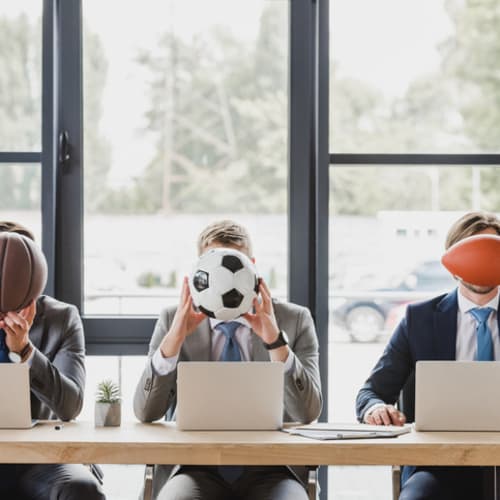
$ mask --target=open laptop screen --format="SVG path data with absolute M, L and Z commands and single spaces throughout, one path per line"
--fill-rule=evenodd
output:
M 430 431 L 500 431 L 500 400 L 497 396 L 500 373 L 500 362 L 478 361 L 419 361 L 416 365 L 415 410 L 415 430 Z
M 180 362 L 178 366 L 177 383 L 177 404 L 176 419 L 178 428 L 184 430 L 273 430 L 281 428 L 283 419 L 284 377 L 283 363 L 277 362 Z
M 0 406 L 0 428 L 27 428 L 32 427 L 30 393 L 29 368 L 28 364 L 0 363 L 0 400 L 2 403 Z

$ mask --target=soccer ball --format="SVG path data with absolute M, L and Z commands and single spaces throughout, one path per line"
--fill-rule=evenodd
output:
M 246 313 L 251 309 L 254 298 L 257 297 L 258 287 L 258 280 L 256 267 L 246 255 L 236 250 L 228 248 L 213 248 L 201 255 L 189 279 L 189 286 L 194 305 L 207 316 L 225 321 L 230 321 Z

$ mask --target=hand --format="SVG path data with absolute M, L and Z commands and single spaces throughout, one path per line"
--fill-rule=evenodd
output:
M 36 303 L 34 299 L 27 307 L 18 312 L 11 311 L 6 313 L 0 320 L 0 327 L 6 332 L 6 344 L 10 351 L 20 353 L 29 342 L 29 334 L 36 312 Z
M 364 419 L 367 424 L 378 425 L 392 425 L 401 426 L 406 423 L 406 418 L 404 414 L 396 409 L 393 405 L 385 405 L 376 408 L 368 415 L 366 415 Z
M 186 337 L 194 332 L 199 323 L 206 318 L 205 314 L 198 312 L 194 309 L 193 303 L 188 284 L 188 278 L 184 276 L 181 292 L 180 302 L 175 314 L 169 330 L 160 345 L 161 354 L 165 357 L 171 357 L 177 355 Z
M 270 344 L 277 340 L 279 333 L 279 328 L 275 316 L 270 291 L 263 279 L 259 278 L 259 292 L 262 300 L 260 302 L 257 297 L 253 303 L 255 313 L 249 312 L 243 315 L 242 315 L 248 322 L 255 333 L 266 343 Z

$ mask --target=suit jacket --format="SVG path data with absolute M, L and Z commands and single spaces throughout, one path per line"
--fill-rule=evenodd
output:
M 448 294 L 439 296 L 428 301 L 408 306 L 405 317 L 397 327 L 383 353 L 367 380 L 357 395 L 356 404 L 356 411 L 358 419 L 362 422 L 365 411 L 376 403 L 394 404 L 397 400 L 401 390 L 407 381 L 413 374 L 416 362 L 420 360 L 456 360 L 457 316 L 458 310 L 457 289 Z
M 49 419 L 58 418 L 62 420 L 69 420 L 75 418 L 80 412 L 83 404 L 85 377 L 85 370 L 84 359 L 85 353 L 84 336 L 82 323 L 76 307 L 59 301 L 48 296 L 40 296 L 37 301 L 36 308 L 36 314 L 29 335 L 30 339 L 34 346 L 34 350 L 30 371 L 31 405 L 32 417 L 39 419 Z
M 315 329 L 311 315 L 306 308 L 294 304 L 277 302 L 273 304 L 279 328 L 285 331 L 289 338 L 289 345 L 295 359 L 292 371 L 285 375 L 284 421 L 307 423 L 317 418 L 321 412 L 322 402 L 318 360 L 319 360 L 318 345 Z M 134 398 L 134 410 L 138 419 L 143 422 L 151 422 L 172 414 L 176 403 L 176 388 L 177 370 L 165 376 L 158 376 L 153 369 L 151 358 L 169 329 L 175 313 L 175 308 L 168 308 L 162 311 L 156 325 L 150 342 L 148 358 L 146 366 L 137 386 Z M 209 361 L 211 356 L 211 337 L 209 320 L 205 319 L 192 334 L 187 337 L 180 351 L 179 361 Z M 260 338 L 252 331 L 252 361 L 270 361 L 269 353 L 264 347 Z M 158 491 L 162 485 L 179 467 L 157 467 L 155 478 L 154 490 Z M 303 480 L 306 473 L 303 468 L 297 468 L 294 473 Z

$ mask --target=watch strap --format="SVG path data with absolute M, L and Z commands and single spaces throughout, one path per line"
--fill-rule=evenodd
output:
M 273 342 L 271 343 L 267 343 L 263 342 L 264 346 L 267 350 L 273 350 L 286 345 L 288 344 L 288 341 L 286 336 L 283 331 L 284 330 L 280 330 L 278 334 L 278 338 Z

